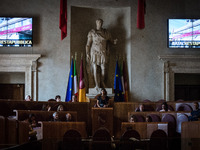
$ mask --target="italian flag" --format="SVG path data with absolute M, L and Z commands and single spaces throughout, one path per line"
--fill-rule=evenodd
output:
M 73 88 L 74 86 L 73 93 L 74 91 L 73 95 L 74 93 L 77 97 L 78 100 L 78 86 L 77 77 L 76 64 L 76 59 L 74 59 L 74 85 Z
M 86 102 L 86 93 L 84 79 L 83 63 L 83 60 L 81 57 L 80 75 L 79 88 L 79 102 Z

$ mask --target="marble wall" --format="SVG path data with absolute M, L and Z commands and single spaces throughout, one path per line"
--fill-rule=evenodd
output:
M 199 18 L 200 10 L 200 1 L 196 0 L 191 1 L 187 0 L 162 0 L 147 0 L 146 2 L 145 29 L 140 30 L 136 28 L 137 14 L 137 0 L 68 0 L 68 35 L 65 39 L 61 41 L 59 26 L 59 0 L 1 0 L 0 11 L 1 16 L 28 16 L 33 17 L 33 30 L 34 46 L 31 48 L 22 48 L 0 47 L 0 54 L 41 54 L 42 56 L 38 61 L 38 101 L 47 100 L 56 97 L 54 96 L 60 94 L 64 102 L 67 87 L 68 77 L 70 66 L 70 60 L 72 55 L 76 52 L 78 52 L 78 58 L 80 58 L 80 53 L 85 52 L 85 48 L 87 33 L 94 26 L 94 22 L 97 17 L 105 20 L 105 27 L 109 29 L 113 35 L 119 38 L 119 45 L 113 48 L 113 54 L 110 60 L 109 68 L 108 83 L 110 87 L 113 87 L 113 78 L 115 63 L 115 54 L 125 55 L 128 69 L 129 85 L 129 93 L 130 101 L 140 101 L 144 99 L 149 99 L 153 101 L 164 98 L 164 85 L 163 62 L 159 60 L 158 55 L 200 55 L 200 50 L 196 49 L 171 49 L 167 48 L 167 18 Z M 79 72 L 80 61 L 77 61 L 77 71 Z

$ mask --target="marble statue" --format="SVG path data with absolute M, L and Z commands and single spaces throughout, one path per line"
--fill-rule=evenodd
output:
M 110 43 L 115 44 L 117 44 L 117 39 L 112 39 L 111 35 L 106 29 L 102 28 L 103 22 L 103 20 L 101 19 L 97 19 L 96 22 L 96 29 L 93 29 L 89 31 L 88 36 L 86 47 L 86 59 L 87 65 L 89 65 L 92 71 L 93 72 L 91 72 L 94 77 L 95 87 L 98 91 L 101 85 L 104 88 L 106 88 L 105 81 L 105 77 L 106 63 L 108 62 L 109 52 L 109 45 Z M 97 67 L 100 67 L 100 76 L 97 74 L 99 74 L 97 71 Z

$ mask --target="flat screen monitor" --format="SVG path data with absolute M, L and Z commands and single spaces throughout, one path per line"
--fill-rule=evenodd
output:
M 200 19 L 168 19 L 168 47 L 171 48 L 200 48 Z
M 32 21 L 33 20 L 32 17 L 0 17 L 0 47 L 31 47 L 33 46 Z

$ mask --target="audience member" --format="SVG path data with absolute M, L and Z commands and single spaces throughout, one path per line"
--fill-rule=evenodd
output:
M 141 112 L 145 111 L 144 106 L 143 104 L 140 104 L 138 108 L 137 107 L 136 112 Z
M 66 116 L 66 122 L 71 122 L 72 121 L 72 117 L 70 113 L 67 113 Z
M 98 96 L 97 101 L 97 107 L 108 107 L 109 97 L 108 98 L 106 89 L 102 88 L 101 90 L 101 94 L 102 95 Z
M 25 97 L 25 101 L 32 101 L 31 96 L 30 95 L 26 95 Z
M 43 104 L 42 109 L 42 111 L 50 111 L 51 110 L 51 106 L 48 104 L 49 105 Z
M 28 121 L 31 126 L 32 128 L 33 126 L 33 128 L 37 126 L 37 123 L 36 118 L 34 114 L 29 114 L 29 116 Z
M 162 112 L 170 111 L 168 108 L 168 106 L 167 102 L 163 102 L 162 105 L 162 109 L 159 111 Z
M 129 122 L 137 122 L 137 117 L 134 115 L 133 114 L 130 118 Z
M 73 93 L 71 102 L 78 102 L 77 99 L 77 95 L 74 94 Z
M 61 102 L 61 96 L 59 95 L 57 95 L 56 94 L 55 99 L 57 102 Z
M 188 120 L 191 121 L 198 121 L 200 117 L 200 111 L 198 102 L 195 102 L 193 103 L 194 107 L 193 111 L 191 112 L 191 116 L 188 117 Z
M 57 111 L 64 111 L 64 109 L 63 105 L 59 105 L 57 108 Z
M 37 126 L 37 122 L 34 114 L 30 114 L 28 118 L 25 120 L 29 125 L 29 140 L 32 141 L 37 140 L 37 135 L 36 137 L 37 133 L 35 130 L 32 129 Z
M 146 116 L 146 122 L 152 122 L 152 120 L 151 116 Z
M 59 114 L 58 112 L 54 112 L 53 115 L 53 121 L 56 121 L 54 122 L 59 121 L 60 121 Z

